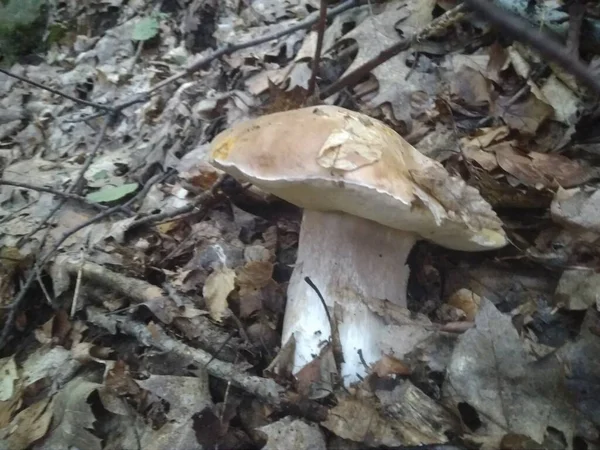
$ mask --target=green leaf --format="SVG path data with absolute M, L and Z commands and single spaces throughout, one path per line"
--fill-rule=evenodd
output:
M 157 35 L 159 30 L 159 22 L 156 18 L 152 17 L 146 17 L 137 22 L 133 31 L 132 40 L 144 41 L 149 40 Z
M 110 202 L 118 200 L 136 191 L 138 187 L 138 183 L 131 183 L 118 186 L 104 186 L 99 190 L 90 194 L 86 195 L 86 199 L 90 201 L 99 203 L 106 202 Z
M 108 171 L 106 170 L 101 170 L 96 173 L 92 175 L 92 179 L 95 181 L 108 178 Z

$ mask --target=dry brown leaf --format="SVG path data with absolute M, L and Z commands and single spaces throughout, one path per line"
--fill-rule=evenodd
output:
M 46 398 L 35 403 L 29 407 L 17 414 L 11 423 L 11 433 L 5 440 L 10 446 L 10 450 L 23 450 L 27 448 L 34 442 L 45 436 L 48 431 L 53 415 L 53 406 L 54 402 L 53 398 Z
M 364 442 L 368 440 L 370 446 L 402 446 L 404 443 L 400 436 L 396 436 L 395 430 L 387 420 L 383 418 L 374 406 L 365 400 L 349 397 L 338 399 L 338 404 L 330 410 L 327 420 L 320 424 L 338 436 L 356 442 Z
M 502 143 L 493 147 L 498 163 L 502 169 L 516 178 L 522 183 L 531 187 L 542 188 L 573 187 L 588 181 L 596 176 L 596 170 L 581 162 L 573 160 L 559 154 L 546 154 L 534 152 L 525 153 L 517 152 L 510 143 Z
M 458 101 L 467 108 L 477 110 L 486 106 L 491 102 L 490 91 L 490 85 L 488 81 L 481 72 L 470 67 L 462 67 L 459 71 L 452 74 L 450 86 L 450 90 L 452 97 Z
M 383 357 L 373 365 L 372 371 L 382 378 L 391 376 L 392 375 L 410 375 L 412 371 L 408 365 L 399 359 L 387 355 L 383 355 Z
M 236 283 L 240 288 L 240 296 L 244 295 L 252 290 L 264 288 L 270 282 L 273 272 L 273 263 L 266 261 L 250 261 L 236 271 Z
M 509 135 L 510 131 L 507 126 L 496 126 L 498 127 L 481 128 L 477 130 L 475 135 L 470 137 L 461 138 L 461 144 L 465 149 L 471 147 L 479 149 L 484 149 L 496 142 L 503 140 Z
M 480 165 L 484 169 L 489 172 L 490 172 L 497 168 L 498 164 L 497 159 L 494 153 L 476 148 L 472 146 L 463 148 L 463 154 L 469 159 L 474 161 Z
M 221 321 L 228 307 L 227 297 L 235 288 L 235 283 L 236 275 L 235 271 L 227 267 L 223 267 L 213 271 L 207 278 L 203 288 L 203 293 L 211 318 L 217 322 Z
M 552 116 L 554 112 L 553 108 L 546 103 L 539 100 L 533 95 L 529 95 L 525 101 L 509 104 L 513 97 L 499 97 L 496 101 L 492 103 L 492 114 L 503 119 L 506 124 L 511 128 L 527 135 L 533 135 L 544 121 Z
M 480 296 L 465 288 L 461 288 L 453 294 L 452 294 L 448 300 L 448 304 L 455 307 L 460 309 L 465 312 L 467 321 L 473 321 L 478 311 L 481 302 L 481 298 Z

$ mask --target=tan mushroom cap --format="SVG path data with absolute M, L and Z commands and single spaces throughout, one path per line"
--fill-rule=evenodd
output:
M 488 250 L 503 247 L 507 242 L 501 221 L 475 188 L 468 186 L 460 177 L 451 177 L 441 164 L 423 155 L 385 124 L 366 115 L 335 106 L 321 105 L 267 115 L 238 124 L 218 135 L 211 144 L 211 163 L 216 167 L 241 180 L 250 182 L 264 190 L 302 208 L 325 211 L 338 211 L 369 219 L 389 227 L 417 233 L 423 238 L 452 249 L 468 251 Z

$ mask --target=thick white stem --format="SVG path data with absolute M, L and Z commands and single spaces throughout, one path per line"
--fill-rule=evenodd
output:
M 282 339 L 284 344 L 294 334 L 296 341 L 294 374 L 313 359 L 330 337 L 331 332 L 326 313 L 316 293 L 303 279 L 307 276 L 313 281 L 323 296 L 334 318 L 334 304 L 342 313 L 338 326 L 345 364 L 342 369 L 345 385 L 358 380 L 358 375 L 363 376 L 368 373 L 357 352 L 361 349 L 365 364 L 372 364 L 381 358 L 380 334 L 384 326 L 382 319 L 369 310 L 365 303 L 371 298 L 386 299 L 401 306 L 406 306 L 406 292 L 409 270 L 406 264 L 407 257 L 416 240 L 415 234 L 392 229 L 371 221 L 342 213 L 305 210 L 302 221 L 296 265 L 289 284 Z

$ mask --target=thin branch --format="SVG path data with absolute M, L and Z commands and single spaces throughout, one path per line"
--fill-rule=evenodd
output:
M 32 185 L 27 183 L 23 183 L 14 181 L 2 180 L 0 178 L 0 185 L 12 186 L 42 192 L 50 193 L 57 196 L 69 199 L 78 201 L 100 210 L 104 210 L 108 208 L 107 206 L 94 202 L 90 202 L 84 197 L 76 194 L 72 194 L 65 192 L 59 191 L 48 187 Z
M 113 113 L 116 111 L 109 106 L 103 105 L 77 98 L 65 93 L 33 81 L 4 69 L 0 68 L 0 73 L 3 73 L 11 77 L 32 85 L 39 88 L 73 101 L 74 102 L 95 108 L 106 112 Z
M 422 40 L 430 38 L 443 32 L 451 25 L 461 21 L 466 16 L 464 4 L 460 4 L 435 19 L 420 31 L 407 38 L 396 43 L 381 52 L 370 60 L 338 80 L 334 83 L 322 91 L 320 98 L 325 99 L 345 88 L 353 86 L 374 69 L 400 53 L 406 50 L 412 45 Z
M 333 319 L 330 314 L 329 310 L 323 297 L 320 291 L 311 279 L 307 275 L 304 280 L 315 292 L 320 300 L 327 316 L 330 326 L 331 332 L 332 350 L 335 362 L 339 373 L 341 373 L 342 365 L 344 361 L 343 354 L 343 350 L 340 339 L 337 324 Z
M 315 53 L 312 63 L 312 73 L 309 82 L 307 96 L 311 97 L 314 93 L 316 85 L 316 80 L 319 69 L 324 35 L 326 27 L 327 15 L 327 0 L 321 0 L 320 5 L 320 13 L 318 25 L 318 34 Z
M 572 74 L 595 93 L 600 94 L 600 78 L 591 71 L 589 67 L 580 60 L 577 54 L 570 53 L 558 40 L 548 33 L 542 32 L 535 28 L 531 27 L 527 21 L 509 12 L 487 0 L 466 0 L 464 1 L 481 16 L 505 34 L 532 47 L 545 57 L 560 65 L 566 71 Z
M 222 174 L 216 181 L 210 189 L 197 196 L 192 203 L 179 208 L 173 209 L 175 210 L 150 215 L 141 218 L 131 223 L 128 229 L 133 229 L 137 227 L 151 223 L 155 223 L 167 219 L 171 219 L 177 216 L 183 215 L 191 212 L 199 206 L 204 206 L 214 199 L 215 201 L 217 196 L 216 192 L 227 176 Z

